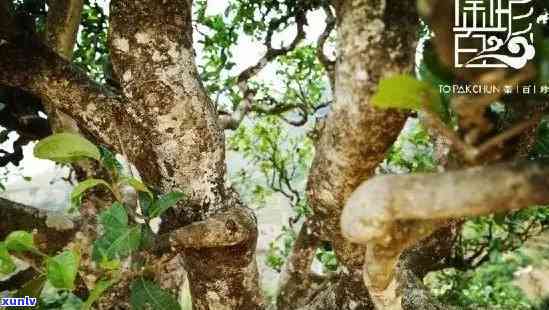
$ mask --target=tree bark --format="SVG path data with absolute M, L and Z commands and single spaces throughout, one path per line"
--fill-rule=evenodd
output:
M 293 247 L 292 254 L 287 260 L 280 276 L 279 292 L 277 298 L 277 306 L 279 310 L 284 310 L 297 309 L 305 305 L 309 298 L 318 288 L 312 287 L 316 284 L 311 268 L 320 240 L 311 228 L 309 223 L 306 220 L 301 227 Z
M 419 24 L 414 1 L 369 0 L 349 1 L 335 3 L 338 23 L 338 57 L 335 70 L 334 104 L 326 120 L 326 124 L 316 145 L 316 152 L 307 186 L 308 200 L 314 211 L 314 221 L 322 239 L 332 241 L 339 261 L 345 266 L 346 272 L 343 276 L 332 300 L 338 302 L 332 307 L 340 309 L 367 309 L 372 307 L 367 289 L 360 280 L 365 248 L 350 243 L 341 236 L 339 220 L 345 201 L 359 184 L 373 175 L 377 166 L 383 159 L 403 127 L 406 117 L 405 113 L 389 110 L 379 110 L 370 105 L 369 101 L 376 89 L 378 83 L 382 78 L 395 74 L 412 71 L 417 41 L 417 28 Z
M 69 61 L 71 61 L 79 27 L 81 18 L 81 14 L 83 7 L 83 0 L 54 0 L 49 2 L 49 8 L 46 23 L 45 43 L 49 46 L 59 55 Z M 45 99 L 43 103 L 48 115 L 49 122 L 53 132 L 67 132 L 79 133 L 78 126 L 74 120 L 62 112 L 56 111 L 52 104 Z
M 64 247 L 78 230 L 79 226 L 79 222 L 66 217 L 60 214 L 49 212 L 21 204 L 2 198 L 0 198 L 0 218 L 3 218 L 0 222 L 0 239 L 4 239 L 9 233 L 16 230 L 35 231 L 35 239 L 41 250 L 47 253 L 54 253 Z
M 225 185 L 224 138 L 213 106 L 203 89 L 196 70 L 192 46 L 191 5 L 189 1 L 176 0 L 156 1 L 112 1 L 109 41 L 114 69 L 121 80 L 124 95 L 96 84 L 35 38 L 9 23 L 12 32 L 2 29 L 0 40 L 1 71 L 0 82 L 24 89 L 51 101 L 55 107 L 65 112 L 82 124 L 98 141 L 127 156 L 136 167 L 146 183 L 162 192 L 178 190 L 187 193 L 188 199 L 166 215 L 160 231 L 169 233 L 197 221 L 207 221 L 212 217 L 225 217 L 226 232 L 238 234 L 235 230 L 248 229 L 239 243 L 230 242 L 212 247 L 192 246 L 184 249 L 184 263 L 187 269 L 195 309 L 258 309 L 264 306 L 259 284 L 254 251 L 257 237 L 256 221 L 253 213 L 240 203 L 239 197 Z M 232 209 L 242 210 L 238 212 L 228 212 Z M 106 296 L 115 300 L 117 296 Z
M 448 220 L 518 209 L 534 205 L 542 205 L 549 202 L 548 186 L 549 166 L 543 162 L 520 162 L 477 167 L 456 171 L 426 174 L 379 176 L 362 184 L 348 200 L 342 216 L 342 232 L 350 241 L 367 245 L 367 251 L 364 277 L 370 288 L 376 304 L 386 308 L 404 306 L 408 303 L 416 304 L 409 296 L 399 293 L 397 284 L 401 285 L 412 294 L 422 291 L 420 282 L 426 272 L 418 265 L 422 260 L 428 262 L 427 256 L 419 256 L 417 250 L 401 255 L 406 250 L 428 236 L 438 228 L 447 225 Z M 428 304 L 435 305 L 424 292 L 417 296 L 427 301 L 423 303 L 429 310 Z M 439 240 L 431 248 L 438 250 L 444 249 L 444 243 Z M 433 257 L 450 257 L 442 253 L 438 253 Z M 397 264 L 400 257 L 400 268 Z
M 194 62 L 194 52 L 192 46 L 191 3 L 183 0 L 160 1 L 138 1 L 111 1 L 109 43 L 113 68 L 136 118 L 141 120 L 145 131 L 134 133 L 138 138 L 150 141 L 149 149 L 133 161 L 146 182 L 159 188 L 164 192 L 179 190 L 188 193 L 189 200 L 164 216 L 160 231 L 169 232 L 190 224 L 189 230 L 203 231 L 202 241 L 184 248 L 183 255 L 184 265 L 187 271 L 194 309 L 256 309 L 264 307 L 260 291 L 255 254 L 257 231 L 255 217 L 240 202 L 238 196 L 225 185 L 225 161 L 223 133 L 219 125 L 215 109 L 202 87 Z M 238 235 L 243 231 L 242 239 L 224 238 L 217 233 Z M 208 243 L 206 237 L 211 231 L 217 242 L 228 240 L 217 244 Z M 197 221 L 205 221 L 206 225 L 192 224 Z M 179 243 L 190 239 L 178 237 Z M 243 211 L 229 212 L 234 209 Z

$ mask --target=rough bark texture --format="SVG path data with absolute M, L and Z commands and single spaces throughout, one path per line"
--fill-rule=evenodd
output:
M 109 42 L 113 67 L 131 107 L 130 113 L 142 122 L 142 132 L 132 132 L 133 128 L 127 128 L 133 136 L 140 140 L 146 139 L 149 147 L 133 160 L 145 181 L 158 187 L 163 191 L 181 190 L 190 194 L 186 205 L 177 207 L 165 217 L 161 230 L 170 231 L 197 220 L 203 220 L 228 208 L 245 208 L 239 202 L 237 196 L 225 188 L 224 136 L 218 124 L 216 112 L 201 85 L 194 63 L 194 53 L 192 45 L 191 2 L 174 0 L 170 1 L 111 1 Z M 239 222 L 250 224 L 243 240 L 238 243 L 230 242 L 213 247 L 203 248 L 200 244 L 192 245 L 184 250 L 184 261 L 188 274 L 194 309 L 256 309 L 264 306 L 259 287 L 257 268 L 254 252 L 257 235 L 255 218 L 251 212 L 236 213 L 241 219 L 233 219 L 229 216 L 225 218 L 226 233 L 240 229 Z
M 438 227 L 447 225 L 447 219 L 458 219 L 469 216 L 478 216 L 501 211 L 519 209 L 534 205 L 541 205 L 549 202 L 549 192 L 547 192 L 549 169 L 547 163 L 524 162 L 518 163 L 476 167 L 463 170 L 431 174 L 421 174 L 394 176 L 379 176 L 362 184 L 349 199 L 342 215 L 342 232 L 349 240 L 367 246 L 365 270 L 365 279 L 377 304 L 390 308 L 396 303 L 400 308 L 402 295 L 411 298 L 415 296 L 398 293 L 397 283 L 412 290 L 410 294 L 422 287 L 412 283 L 420 283 L 426 271 L 416 265 L 423 261 L 428 264 L 427 256 L 419 256 L 417 251 L 411 251 L 400 260 L 400 270 L 397 266 L 398 261 L 404 251 L 432 233 Z M 427 300 L 421 305 L 428 305 L 429 297 L 422 293 L 414 297 Z M 438 250 L 443 249 L 443 243 L 438 240 Z M 404 307 L 406 299 L 402 299 Z M 409 268 L 416 269 L 409 272 Z
M 232 208 L 245 209 L 235 194 L 225 186 L 224 141 L 213 106 L 204 92 L 195 69 L 191 35 L 191 2 L 178 0 L 156 1 L 111 1 L 111 25 L 109 36 L 113 66 L 120 79 L 124 95 L 99 86 L 34 37 L 26 33 L 10 20 L 6 19 L 1 22 L 7 26 L 0 31 L 1 83 L 24 89 L 49 100 L 57 108 L 65 112 L 82 124 L 98 141 L 127 156 L 136 166 L 145 182 L 163 192 L 178 190 L 186 192 L 189 199 L 166 216 L 161 231 L 168 233 L 192 222 L 201 221 Z M 200 244 L 191 245 L 185 249 L 185 264 L 189 274 L 190 284 L 195 309 L 257 309 L 263 307 L 258 280 L 254 253 L 257 234 L 255 218 L 251 212 L 228 213 L 244 217 L 235 220 L 229 216 L 226 220 L 227 231 L 232 232 L 236 229 L 247 229 L 241 242 L 237 244 L 229 243 L 216 247 L 196 249 Z M 247 228 L 238 223 L 251 223 Z M 106 298 L 120 299 L 114 295 Z
M 181 0 L 171 1 L 111 1 L 109 40 L 113 68 L 120 81 L 122 87 L 134 118 L 141 120 L 143 131 L 131 133 L 137 137 L 146 138 L 150 141 L 147 150 L 135 158 L 134 162 L 139 169 L 143 161 L 154 162 L 154 167 L 139 170 L 145 181 L 158 186 L 165 191 L 176 190 L 186 190 L 192 196 L 191 200 L 199 206 L 202 217 L 223 207 L 224 147 L 224 136 L 217 124 L 215 109 L 207 97 L 197 76 L 192 45 L 191 4 Z M 184 216 L 180 216 L 180 220 L 184 220 Z
M 327 298 L 324 302 L 318 303 L 320 309 L 336 308 L 341 309 L 365 309 L 371 307 L 366 288 L 360 279 L 360 270 L 364 257 L 364 248 L 348 243 L 340 234 L 339 218 L 345 201 L 359 184 L 374 174 L 376 168 L 402 129 L 406 118 L 406 114 L 395 111 L 382 111 L 374 108 L 368 103 L 382 77 L 405 72 L 410 72 L 413 67 L 419 20 L 416 14 L 415 1 L 394 1 L 348 0 L 335 4 L 338 23 L 338 58 L 336 62 L 335 77 L 334 103 L 320 138 L 316 145 L 316 152 L 308 182 L 307 192 L 310 204 L 314 210 L 314 219 L 323 240 L 331 240 L 339 260 L 348 267 L 347 274 L 342 277 L 332 298 L 319 296 L 318 299 Z M 330 305 L 326 303 L 328 299 L 338 303 Z
M 53 0 L 48 2 L 49 8 L 46 22 L 45 39 L 45 43 L 49 46 L 59 55 L 69 61 L 71 61 L 79 27 L 81 18 L 81 14 L 83 7 L 83 0 Z M 56 110 L 53 104 L 46 100 L 42 100 L 48 114 L 48 119 L 53 132 L 71 132 L 78 133 L 79 129 L 75 121 L 62 112 Z
M 446 226 L 439 229 L 429 237 L 407 250 L 401 255 L 397 273 L 397 280 L 398 282 L 397 293 L 401 298 L 401 307 L 405 310 L 430 310 L 455 309 L 447 305 L 442 305 L 436 301 L 430 293 L 429 289 L 423 284 L 423 279 L 429 271 L 439 270 L 449 266 L 449 258 L 453 253 L 454 245 L 457 235 L 461 233 L 461 221 L 450 221 Z
M 47 18 L 46 31 L 46 43 L 56 50 L 60 55 L 68 59 L 72 56 L 78 30 L 80 24 L 81 14 L 84 0 L 54 0 L 52 1 L 48 1 L 49 7 Z
M 418 21 L 413 0 L 341 0 L 336 2 L 339 50 L 337 62 L 321 59 L 329 72 L 335 100 L 316 145 L 316 153 L 307 186 L 308 201 L 314 210 L 314 216 L 302 229 L 286 266 L 278 306 L 282 309 L 410 309 L 439 309 L 421 282 L 426 272 L 440 267 L 445 263 L 435 258 L 448 256 L 456 230 L 446 219 L 522 207 L 532 203 L 548 202 L 547 186 L 548 166 L 540 164 L 503 165 L 441 174 L 377 177 L 367 182 L 403 127 L 406 115 L 400 112 L 375 110 L 369 102 L 381 78 L 412 70 L 414 62 Z M 260 291 L 255 255 L 257 224 L 253 213 L 242 204 L 237 194 L 225 184 L 224 137 L 216 111 L 201 85 L 194 62 L 192 43 L 191 0 L 111 0 L 109 40 L 113 68 L 122 88 L 121 92 L 99 86 L 68 62 L 75 34 L 76 13 L 83 0 L 51 1 L 55 13 L 49 16 L 46 44 L 23 28 L 7 12 L 7 4 L 0 2 L 0 83 L 25 90 L 42 98 L 54 108 L 69 114 L 98 141 L 127 156 L 147 184 L 162 192 L 185 191 L 189 199 L 165 214 L 161 229 L 162 237 L 155 251 L 175 257 L 165 269 L 166 279 L 158 284 L 176 292 L 182 282 L 181 264 L 187 269 L 194 309 L 260 309 L 265 307 Z M 14 229 L 28 229 L 20 219 L 32 221 L 31 227 L 45 230 L 44 240 L 61 245 L 58 229 L 51 231 L 42 213 L 15 205 L 3 217 L 10 219 L 0 230 L 3 235 Z M 342 266 L 339 274 L 319 280 L 309 271 L 317 245 L 322 240 L 330 241 Z M 106 294 L 109 302 L 127 303 L 128 279 Z M 263 61 L 244 72 L 244 76 L 257 73 L 273 55 L 268 52 Z M 334 24 L 333 18 L 329 15 L 328 26 L 318 42 L 320 52 Z M 303 23 L 298 23 L 298 34 L 290 47 L 295 47 L 304 36 Z M 444 227 L 436 235 L 426 238 L 439 227 Z M 346 202 L 342 226 L 339 220 Z M 89 242 L 89 238 L 76 238 L 78 242 Z
M 280 280 L 279 293 L 277 297 L 277 306 L 279 310 L 288 309 L 297 309 L 305 305 L 311 295 L 316 290 L 313 288 L 315 280 L 311 270 L 311 266 L 317 250 L 320 240 L 310 227 L 310 223 L 305 222 L 302 226 L 294 243 L 292 254 L 288 259 L 280 276 Z
M 400 237 L 393 233 L 399 231 L 405 235 L 405 222 L 417 225 L 419 221 L 441 221 L 451 218 L 459 218 L 469 216 L 478 216 L 496 212 L 523 208 L 533 205 L 542 205 L 549 202 L 549 191 L 546 190 L 549 185 L 549 167 L 546 163 L 534 162 L 502 164 L 477 167 L 435 174 L 422 174 L 391 176 L 379 176 L 362 184 L 349 199 L 342 216 L 342 229 L 345 236 L 354 242 L 362 244 L 373 241 L 380 244 L 388 245 Z
M 308 183 L 308 194 L 316 216 L 322 219 L 321 231 L 325 237 L 338 233 L 338 219 L 345 200 L 358 185 L 373 174 L 377 166 L 402 129 L 406 115 L 395 111 L 384 111 L 376 109 L 369 104 L 369 100 L 375 91 L 380 78 L 404 72 L 410 72 L 413 67 L 417 34 L 418 19 L 413 1 L 344 1 L 338 9 L 338 44 L 339 53 L 336 67 L 335 100 L 321 137 L 316 146 L 316 153 Z

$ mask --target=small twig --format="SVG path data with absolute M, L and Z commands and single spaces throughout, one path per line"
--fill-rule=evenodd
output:
M 461 154 L 465 160 L 472 163 L 476 161 L 481 156 L 485 154 L 492 149 L 500 145 L 539 123 L 542 117 L 541 115 L 537 115 L 531 119 L 522 122 L 499 134 L 478 146 L 474 146 L 467 143 L 460 138 L 455 131 L 451 130 L 434 112 L 428 110 L 424 110 L 425 114 L 425 123 L 434 130 L 448 139 L 455 150 Z
M 488 140 L 476 148 L 478 152 L 477 157 L 482 155 L 486 153 L 493 148 L 501 145 L 508 140 L 520 134 L 526 130 L 538 124 L 543 116 L 538 115 L 533 118 L 522 122 Z

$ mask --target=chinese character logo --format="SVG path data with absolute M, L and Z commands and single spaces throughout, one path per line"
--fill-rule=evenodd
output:
M 455 49 L 454 59 L 456 68 L 509 68 L 519 69 L 525 66 L 528 61 L 535 57 L 535 49 L 533 43 L 533 17 L 534 9 L 531 0 L 455 0 L 455 25 L 454 29 Z

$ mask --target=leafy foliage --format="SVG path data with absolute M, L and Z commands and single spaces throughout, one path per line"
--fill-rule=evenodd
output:
M 4 242 L 7 250 L 17 252 L 33 251 L 37 251 L 34 242 L 32 234 L 25 231 L 13 231 L 6 237 Z
M 46 159 L 61 163 L 69 163 L 80 159 L 89 158 L 99 160 L 101 155 L 97 147 L 87 140 L 79 135 L 68 133 L 60 133 L 58 134 L 52 135 L 40 141 L 34 148 L 34 156 L 41 159 Z
M 102 185 L 106 187 L 111 190 L 112 190 L 110 186 L 106 181 L 99 179 L 88 179 L 79 183 L 74 187 L 72 192 L 71 193 L 71 200 L 72 204 L 76 206 L 80 205 L 81 200 L 83 195 L 85 191 L 89 190 L 97 186 Z
M 50 283 L 55 287 L 59 289 L 64 289 L 73 290 L 79 264 L 79 254 L 73 250 L 74 251 L 65 251 L 57 255 L 46 260 L 46 266 L 47 278 Z
M 290 254 L 294 243 L 296 238 L 296 235 L 294 231 L 284 226 L 282 229 L 282 233 L 274 240 L 270 243 L 268 251 L 266 257 L 266 262 L 268 266 L 278 272 L 281 272 L 286 259 Z
M 82 310 L 88 310 L 92 308 L 93 303 L 97 301 L 106 290 L 111 287 L 114 283 L 114 282 L 115 281 L 111 280 L 102 279 L 97 282 L 92 290 L 89 295 L 87 300 L 86 300 L 82 306 Z
M 163 290 L 156 284 L 143 278 L 139 278 L 132 283 L 130 288 L 131 292 L 130 301 L 133 309 L 139 310 L 140 309 L 149 309 L 150 306 L 153 309 L 157 309 L 176 310 L 180 309 L 180 306 L 176 300 L 169 294 Z
M 527 258 L 519 256 L 504 256 L 494 251 L 489 262 L 477 268 L 461 272 L 454 269 L 450 269 L 439 272 L 434 278 L 429 279 L 428 283 L 435 288 L 433 291 L 443 303 L 456 306 L 460 309 L 484 309 L 488 308 L 509 309 L 533 309 L 533 304 L 522 293 L 519 289 L 511 284 L 514 277 L 513 274 L 522 266 L 527 265 Z
M 99 223 L 102 225 L 104 232 L 94 243 L 93 256 L 94 260 L 98 261 L 104 258 L 111 260 L 113 259 L 126 257 L 139 248 L 141 237 L 141 230 L 139 226 L 135 225 L 130 226 L 128 223 L 128 216 L 124 207 L 119 203 L 114 203 L 112 207 L 102 212 L 99 216 Z
M 437 164 L 434 158 L 434 151 L 430 136 L 417 119 L 409 119 L 405 128 L 391 148 L 386 158 L 379 168 L 377 172 L 386 174 L 391 173 L 395 174 L 417 172 L 431 172 L 436 170 Z
M 15 271 L 16 270 L 16 266 L 7 249 L 5 242 L 0 242 L 0 275 L 6 275 L 11 273 Z
M 78 36 L 76 47 L 73 56 L 73 61 L 80 66 L 86 71 L 95 79 L 100 82 L 105 82 L 110 76 L 112 70 L 109 68 L 108 57 L 107 39 L 108 17 L 104 12 L 97 0 L 85 0 L 81 20 L 81 27 Z
M 174 205 L 185 197 L 184 193 L 178 192 L 172 192 L 165 195 L 160 196 L 157 200 L 152 203 L 148 212 L 150 217 L 152 218 L 161 216 L 165 211 Z
M 129 185 L 142 195 L 140 201 L 147 201 L 147 206 L 153 215 L 158 216 L 183 198 L 183 193 L 174 192 L 159 196 L 154 193 L 143 183 L 136 178 L 123 175 L 122 166 L 113 154 L 105 148 L 99 148 L 77 135 L 55 134 L 38 143 L 35 147 L 35 153 L 44 158 L 66 163 L 83 158 L 88 158 L 98 161 L 110 174 L 109 180 L 97 179 L 85 180 L 76 185 L 71 195 L 71 201 L 80 201 L 89 189 L 101 185 L 109 188 L 115 200 L 111 207 L 101 211 L 98 217 L 101 233 L 98 239 L 93 242 L 92 257 L 102 271 L 102 278 L 96 282 L 88 298 L 85 302 L 72 293 L 75 288 L 80 261 L 80 250 L 77 245 L 53 256 L 49 256 L 40 252 L 34 243 L 33 234 L 23 231 L 12 231 L 0 245 L 0 273 L 9 274 L 17 269 L 11 255 L 15 253 L 23 253 L 36 256 L 43 261 L 43 270 L 39 270 L 40 276 L 27 282 L 14 296 L 40 296 L 40 306 L 45 309 L 90 309 L 103 293 L 120 280 L 120 271 L 123 267 L 122 261 L 143 246 L 152 243 L 155 237 L 147 223 L 151 218 L 146 214 L 138 223 L 135 212 L 130 218 L 129 213 L 135 211 L 122 202 L 121 186 Z M 153 295 L 155 301 L 170 302 L 171 295 L 148 283 L 135 287 L 144 290 L 146 299 Z M 132 262 L 130 267 L 138 270 L 136 278 L 141 271 L 140 261 Z

